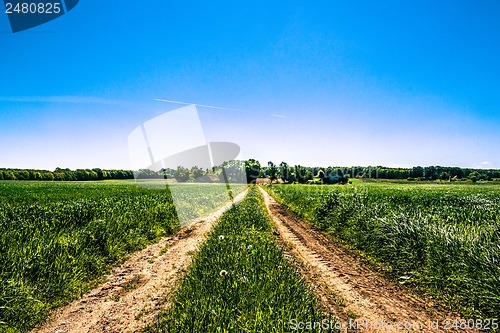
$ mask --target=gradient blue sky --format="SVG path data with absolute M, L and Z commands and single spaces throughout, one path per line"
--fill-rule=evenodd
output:
M 127 145 L 128 134 L 144 121 L 180 106 L 152 100 L 158 98 L 225 107 L 233 110 L 198 108 L 208 141 L 230 141 L 241 145 L 243 158 L 308 165 L 334 166 L 373 165 L 397 166 L 434 165 L 492 168 L 500 168 L 500 2 L 491 0 L 477 1 L 282 1 L 111 1 L 83 0 L 69 13 L 44 25 L 16 34 L 11 33 L 6 13 L 0 13 L 1 68 L 0 95 L 0 167 L 37 168 L 126 168 L 130 167 Z

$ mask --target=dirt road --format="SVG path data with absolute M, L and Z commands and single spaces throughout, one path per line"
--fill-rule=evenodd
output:
M 261 188 L 264 195 L 267 209 L 274 222 L 283 241 L 291 247 L 290 254 L 301 264 L 303 273 L 310 283 L 314 285 L 324 307 L 338 318 L 339 323 L 359 320 L 360 325 L 345 326 L 349 328 L 357 327 L 359 331 L 368 332 L 411 332 L 415 331 L 436 332 L 443 332 L 444 319 L 449 318 L 454 320 L 458 318 L 455 314 L 446 312 L 440 305 L 428 298 L 412 295 L 401 287 L 393 284 L 350 254 L 339 245 L 333 242 L 320 232 L 316 231 L 306 222 L 296 217 Z M 442 329 L 436 329 L 432 326 L 438 320 Z
M 103 332 L 135 332 L 139 331 L 155 318 L 156 314 L 160 308 L 168 303 L 176 281 L 180 275 L 179 273 L 189 265 L 191 257 L 222 213 L 233 204 L 229 202 L 216 212 L 194 222 L 190 225 L 182 228 L 174 235 L 164 238 L 158 243 L 151 245 L 140 251 L 135 253 L 122 265 L 114 269 L 106 278 L 106 282 L 102 284 L 81 298 L 55 311 L 50 319 L 42 326 L 32 331 L 39 333 Z M 236 196 L 235 201 L 241 200 L 246 195 L 246 191 Z

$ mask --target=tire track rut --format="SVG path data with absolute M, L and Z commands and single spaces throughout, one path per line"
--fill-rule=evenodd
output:
M 82 297 L 70 303 L 55 310 L 49 320 L 31 332 L 35 333 L 105 332 L 137 332 L 142 330 L 155 318 L 158 311 L 169 303 L 177 281 L 186 267 L 190 264 L 192 255 L 204 241 L 206 236 L 223 212 L 230 208 L 233 202 L 229 202 L 224 206 L 214 213 L 198 219 L 188 226 L 183 227 L 176 233 L 135 253 L 122 265 L 113 269 L 111 273 L 105 276 L 107 280 Z M 247 189 L 234 198 L 235 203 L 243 198 Z
M 260 188 L 263 193 L 267 210 L 275 224 L 283 241 L 291 248 L 290 252 L 296 260 L 303 264 L 301 268 L 307 280 L 316 287 L 316 291 L 324 307 L 329 311 L 334 313 L 340 322 L 349 322 L 349 320 L 364 320 L 365 324 L 358 325 L 358 331 L 369 332 L 412 332 L 416 330 L 430 332 L 449 332 L 453 330 L 436 329 L 428 325 L 429 321 L 434 322 L 438 320 L 442 324 L 444 319 L 461 319 L 457 314 L 447 311 L 438 303 L 429 297 L 413 295 L 400 286 L 394 284 L 350 254 L 338 244 L 330 240 L 322 233 L 316 230 L 303 220 L 297 217 L 274 199 L 264 190 Z M 376 325 L 383 322 L 388 323 L 422 323 L 422 329 L 418 325 L 405 329 L 400 329 L 387 325 L 380 329 Z M 477 330 L 467 330 L 467 332 L 480 332 Z M 367 322 L 372 323 L 371 327 Z

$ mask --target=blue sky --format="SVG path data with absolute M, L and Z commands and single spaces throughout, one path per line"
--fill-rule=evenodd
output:
M 228 141 L 240 144 L 243 158 L 308 165 L 334 166 L 373 165 L 397 166 L 434 165 L 492 168 L 500 168 L 500 19 L 500 1 L 428 1 L 412 2 L 390 1 L 313 1 L 183 2 L 145 0 L 138 2 L 84 0 L 66 15 L 36 28 L 12 34 L 6 14 L 0 13 L 1 69 L 0 94 L 0 167 L 37 168 L 129 168 L 127 138 L 131 131 L 143 122 L 182 105 L 153 101 L 158 98 L 224 107 L 232 110 L 198 108 L 208 141 Z

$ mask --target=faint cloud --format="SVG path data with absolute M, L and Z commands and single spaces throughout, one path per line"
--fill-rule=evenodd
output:
M 237 111 L 233 109 L 232 109 L 215 106 L 212 106 L 199 104 L 184 102 L 170 100 L 160 99 L 153 99 L 156 101 L 172 103 L 179 104 L 189 105 L 193 105 L 201 107 L 211 108 L 218 109 L 234 111 Z
M 480 165 L 476 165 L 475 168 L 478 169 L 490 169 L 494 168 L 494 163 L 488 161 L 484 161 L 480 163 L 478 164 Z
M 96 97 L 80 96 L 34 96 L 12 97 L 4 97 L 0 96 L 0 101 L 9 102 L 37 102 L 60 103 L 65 103 L 88 104 L 115 104 L 122 103 L 122 101 L 115 100 Z
M 277 114 L 274 114 L 271 116 L 281 118 L 286 118 L 286 116 Z

